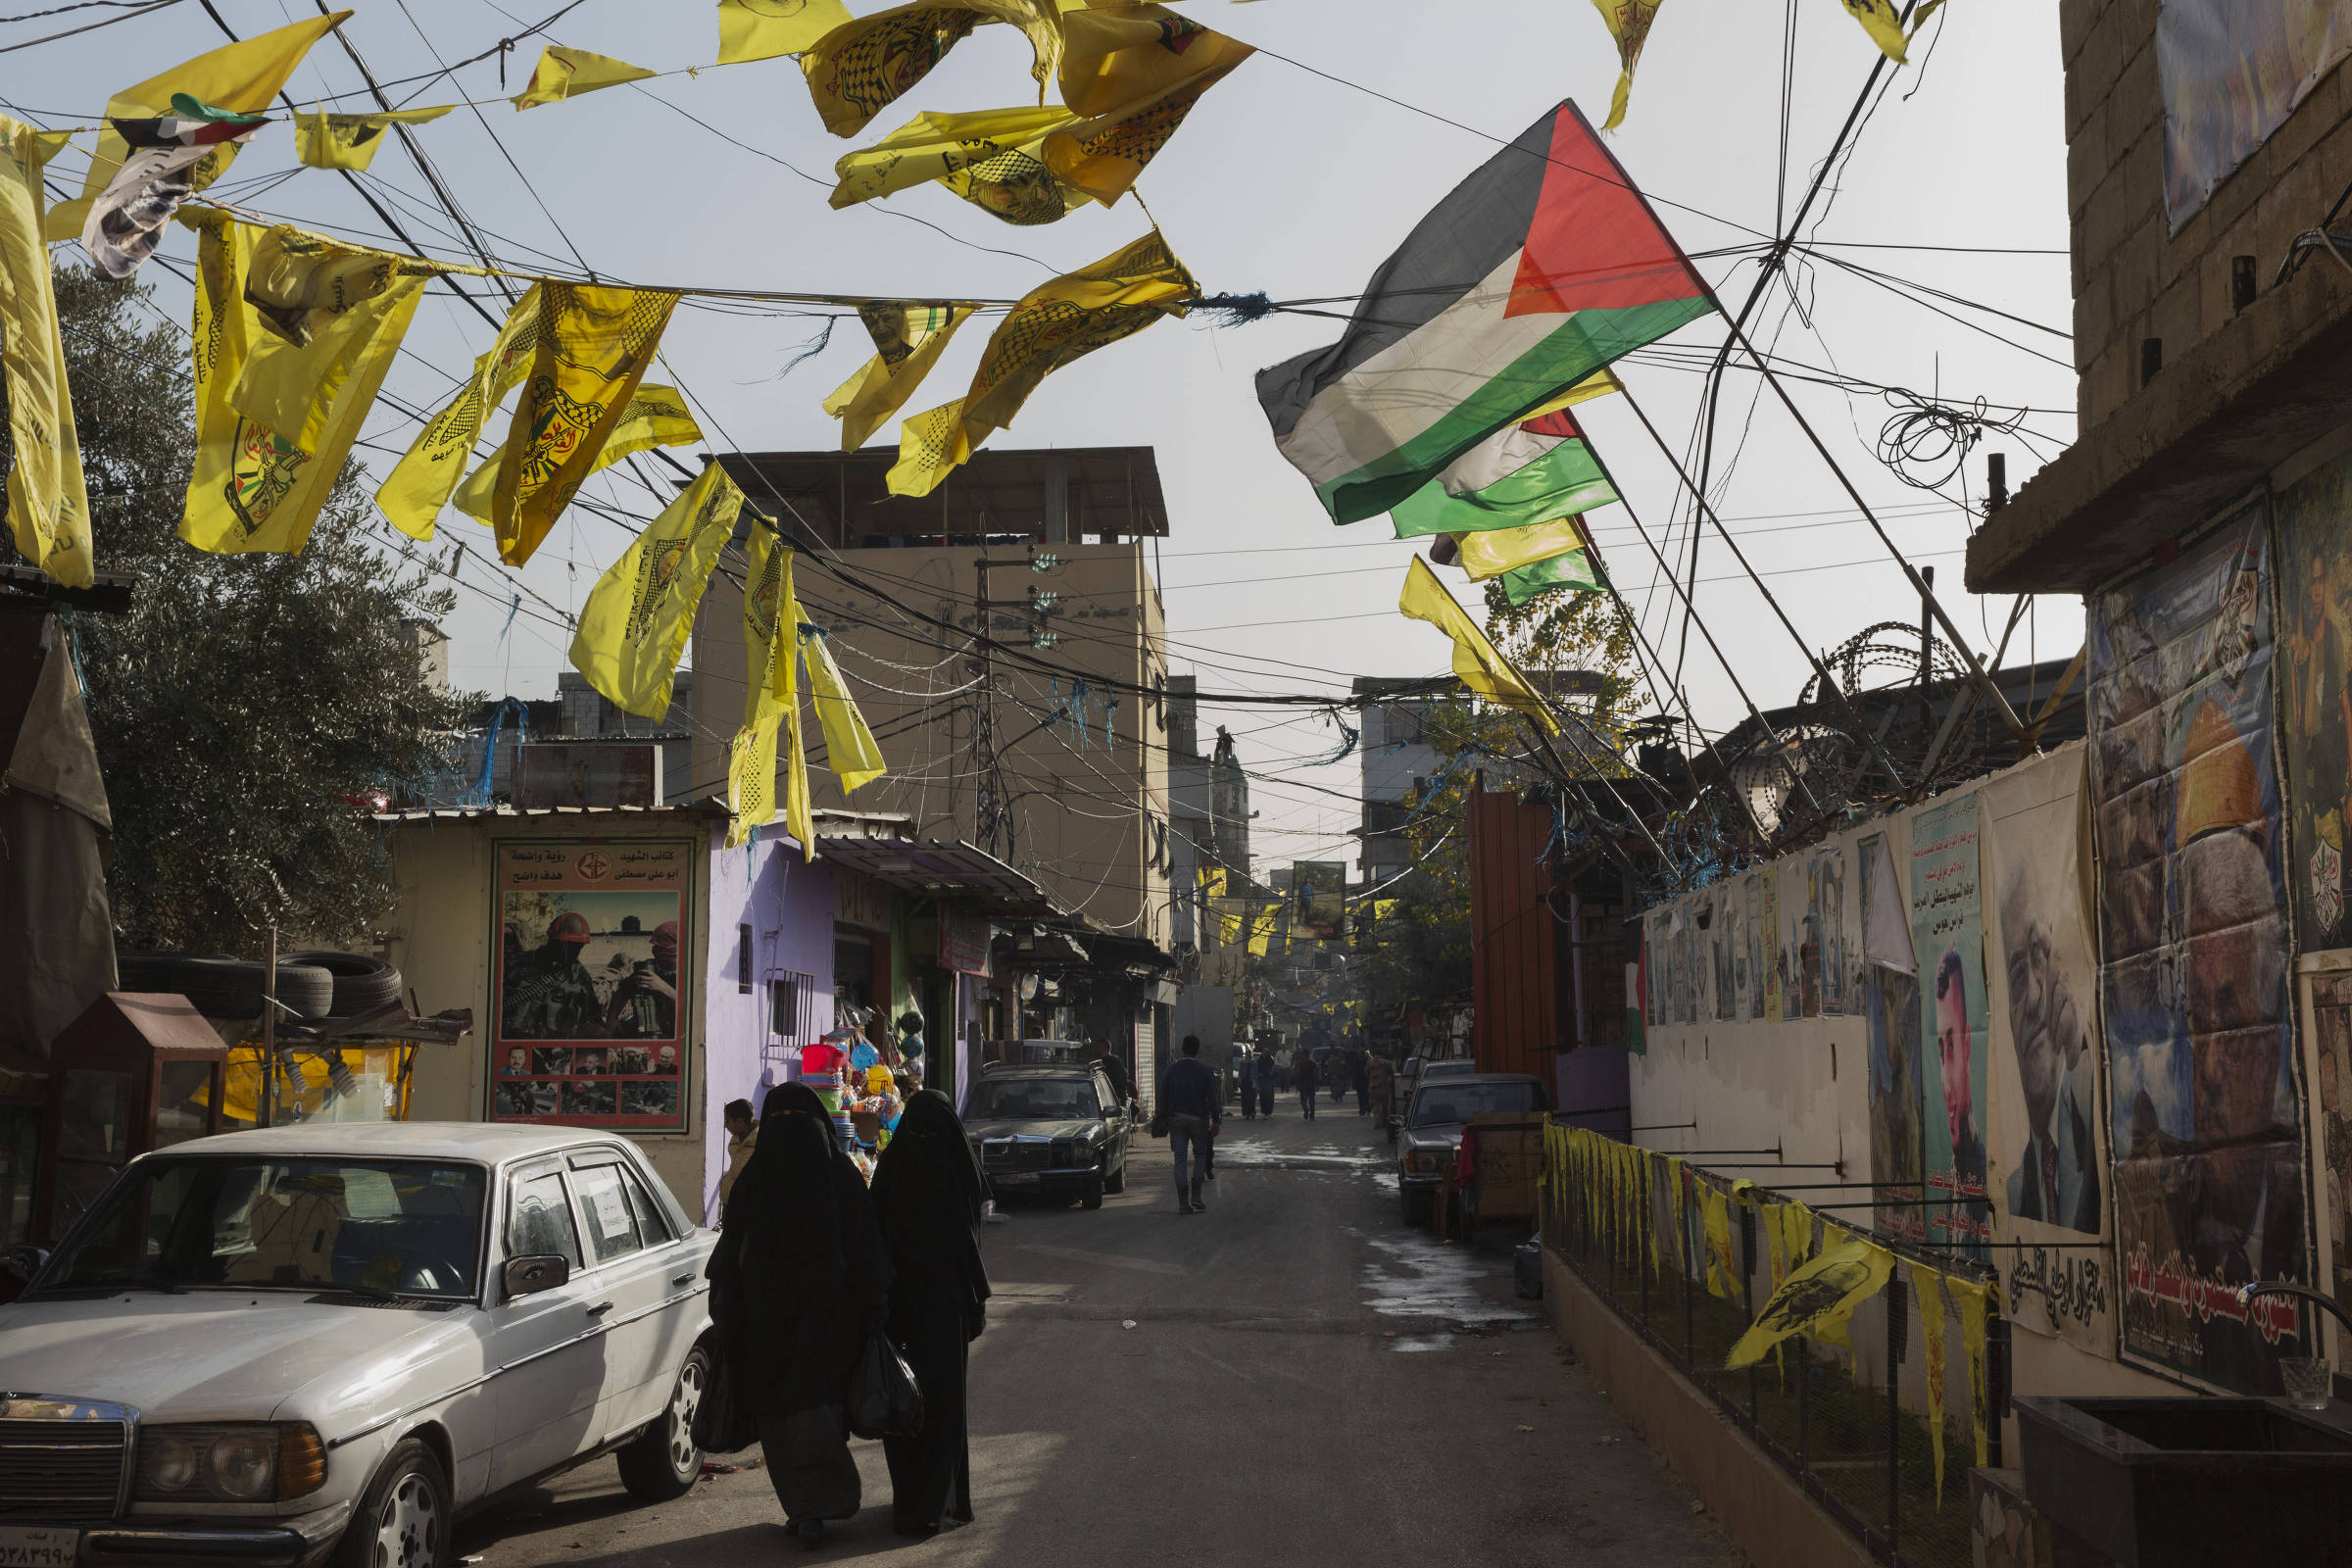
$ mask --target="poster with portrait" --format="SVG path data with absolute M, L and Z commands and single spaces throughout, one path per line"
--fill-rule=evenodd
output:
M 1669 1020 L 1668 978 L 1671 966 L 1671 917 L 1669 909 L 1652 909 L 1644 919 L 1643 973 L 1646 1024 L 1653 1029 L 1665 1026 Z
M 1987 1202 L 1986 1118 L 1987 1030 L 1982 915 L 1980 797 L 1973 791 L 1937 801 L 1913 814 L 1909 884 L 1910 926 L 1918 962 L 1918 1013 L 1922 1052 L 1928 1231 L 1930 1243 L 1982 1258 L 1991 1238 Z
M 1737 995 L 1733 961 L 1735 950 L 1735 887 L 1720 885 L 1703 896 L 1708 915 L 1706 937 L 1710 955 L 1711 982 L 1709 992 L 1710 1008 L 1708 1016 L 1717 1021 L 1729 1021 L 1736 1017 Z
M 1751 873 L 1742 879 L 1741 966 L 1741 1016 L 1751 1021 L 1765 1018 L 1765 958 L 1763 876 L 1759 873 Z
M 1889 837 L 1875 833 L 1857 842 L 1860 920 L 1868 956 L 1860 995 L 1868 1032 L 1871 1178 L 1878 1186 L 1874 1224 L 1889 1233 L 1916 1242 L 1926 1241 L 1924 1114 L 1926 1105 L 1921 1068 L 1917 980 L 1908 923 L 1908 902 L 1896 873 Z
M 2170 228 L 2175 235 L 2208 202 L 2219 185 L 2251 157 L 2352 48 L 2352 17 L 2331 0 L 2164 0 L 2156 14 L 2156 67 L 2162 100 L 2164 186 Z
M 2318 1103 L 2316 1120 L 2321 1136 L 2321 1179 L 2320 1207 L 2323 1234 L 2331 1242 L 2332 1263 L 2324 1286 L 2347 1311 L 2352 1311 L 2352 970 L 2334 969 L 2314 974 L 2310 979 Z
M 2323 465 L 2278 496 L 2278 676 L 2291 846 L 2287 868 L 2299 950 L 2306 953 L 2352 947 L 2352 919 L 2347 919 L 2346 826 L 2352 815 L 2352 453 Z
M 2109 1074 L 2107 1103 L 2125 1353 L 2229 1389 L 2278 1393 L 2277 1355 L 2300 1352 L 2301 1312 L 2281 1298 L 2237 1307 L 2233 1288 L 2248 1279 L 2305 1279 L 2306 1180 L 2287 995 L 2286 865 L 2276 754 L 2270 541 L 2261 503 L 2253 503 L 2164 564 L 2091 597 L 2088 658 L 2092 808 L 2098 817 L 2101 989 Z
M 1764 1019 L 1770 1022 L 1781 1022 L 1784 1016 L 1786 977 L 1782 969 L 1782 940 L 1779 909 L 1779 871 L 1773 867 L 1758 872 L 1761 888 L 1758 945 L 1761 950 L 1763 972 Z
M 496 921 L 491 1044 L 490 1118 L 663 1133 L 687 1130 L 686 1037 L 691 1002 L 688 970 L 695 842 L 686 839 L 537 840 L 501 841 L 494 846 L 493 914 Z
M 1697 944 L 1692 907 L 1687 899 L 1672 906 L 1674 969 L 1673 974 L 1673 1022 L 1682 1025 L 1695 1024 L 1699 1019 Z
M 1327 940 L 1339 939 L 1345 932 L 1346 862 L 1299 861 L 1294 867 L 1294 893 L 1298 925 L 1310 935 Z
M 2027 1331 L 2063 1338 L 2093 1353 L 2113 1345 L 2113 1285 L 2106 1253 L 2079 1244 L 2105 1235 L 2106 1155 L 2102 1136 L 2094 953 L 2082 891 L 2085 872 L 2082 827 L 2084 749 L 2075 745 L 2031 760 L 1984 785 L 1983 857 L 1989 918 L 1987 966 L 1995 1238 L 2006 1245 L 1992 1259 L 2004 1279 L 2003 1316 Z
M 1850 944 L 1846 915 L 1846 863 L 1844 846 L 1830 843 L 1820 848 L 1813 857 L 1814 922 L 1819 952 L 1820 1011 L 1824 1016 L 1840 1015 L 1848 1011 L 1846 995 Z
M 1807 974 L 1812 960 L 1810 860 L 1787 863 L 1783 874 L 1780 900 L 1779 965 L 1781 969 L 1784 1022 L 1818 1015 L 1818 976 L 1808 985 Z M 1812 1010 L 1807 1012 L 1808 995 Z

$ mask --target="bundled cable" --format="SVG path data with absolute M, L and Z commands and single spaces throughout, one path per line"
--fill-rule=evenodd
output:
M 1957 476 L 1967 457 L 1987 432 L 2014 434 L 2023 426 L 2028 411 L 2022 409 L 1995 418 L 1982 396 L 1967 404 L 1951 404 L 1892 386 L 1883 393 L 1887 403 L 1899 411 L 1883 424 L 1878 441 L 1876 457 L 1908 486 L 1935 491 Z

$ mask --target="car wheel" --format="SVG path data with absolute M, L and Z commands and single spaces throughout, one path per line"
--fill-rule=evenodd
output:
M 1403 1221 L 1409 1227 L 1416 1227 L 1428 1222 L 1430 1215 L 1430 1206 L 1421 1196 L 1408 1189 L 1402 1193 Z
M 434 1452 L 421 1440 L 408 1439 L 394 1448 L 363 1495 L 336 1552 L 337 1568 L 443 1568 L 451 1561 L 450 1543 L 452 1521 L 449 1483 Z
M 1127 1171 L 1125 1162 L 1122 1158 L 1115 1172 L 1107 1174 L 1102 1178 L 1102 1185 L 1103 1192 L 1110 1195 L 1122 1194 L 1125 1188 Z
M 695 1416 L 708 1389 L 711 1370 L 709 1352 L 699 1346 L 690 1350 L 681 1366 L 667 1408 L 645 1433 L 617 1451 L 620 1478 L 629 1493 L 650 1501 L 666 1501 L 684 1494 L 694 1487 L 701 1473 L 702 1454 L 692 1435 Z
M 1082 1191 L 1080 1201 L 1082 1208 L 1090 1210 L 1101 1209 L 1106 1187 L 1106 1180 L 1100 1171 L 1088 1179 Z

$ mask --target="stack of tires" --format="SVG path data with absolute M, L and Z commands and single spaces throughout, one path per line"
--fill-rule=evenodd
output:
M 399 1004 L 404 987 L 400 971 L 385 960 L 368 956 L 326 951 L 288 954 L 276 966 L 274 994 L 286 1016 L 307 1020 L 363 1016 Z M 252 1020 L 264 1013 L 267 964 L 220 956 L 155 952 L 121 952 L 117 956 L 120 989 L 129 992 L 161 992 L 181 994 L 204 1017 Z

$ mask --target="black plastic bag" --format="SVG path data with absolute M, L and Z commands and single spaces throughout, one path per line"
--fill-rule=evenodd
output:
M 691 1427 L 692 1442 L 704 1452 L 716 1454 L 735 1453 L 750 1447 L 760 1440 L 753 1414 L 736 1396 L 736 1381 L 730 1374 L 726 1354 L 714 1338 L 712 1362 L 702 1398 L 695 1411 Z
M 924 1421 L 923 1397 L 910 1370 L 884 1333 L 869 1334 L 853 1369 L 848 1397 L 848 1423 L 854 1436 L 864 1439 L 918 1436 Z

